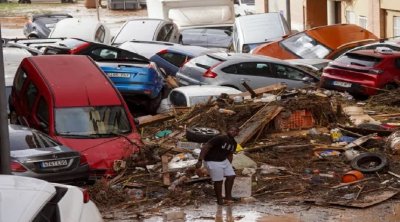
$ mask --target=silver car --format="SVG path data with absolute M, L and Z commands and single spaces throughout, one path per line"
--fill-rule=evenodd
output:
M 286 83 L 289 88 L 301 88 L 319 81 L 318 77 L 314 75 L 289 64 L 284 61 L 264 56 L 240 53 L 210 53 L 193 59 L 186 63 L 176 74 L 177 79 L 180 85 L 201 85 L 205 84 L 214 85 L 229 86 L 246 92 L 246 90 L 242 83 L 246 82 L 250 87 L 254 89 L 277 83 Z
M 20 176 L 26 176 L 46 180 L 50 182 L 65 182 L 69 183 L 76 182 L 84 182 L 88 179 L 89 173 L 89 166 L 85 156 L 81 155 L 80 153 L 58 143 L 43 133 L 36 130 L 21 126 L 9 124 L 11 167 L 12 174 Z

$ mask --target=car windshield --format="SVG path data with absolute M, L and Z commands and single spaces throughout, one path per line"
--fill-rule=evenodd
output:
M 109 136 L 115 134 L 123 134 L 131 131 L 131 127 L 126 114 L 122 106 L 101 106 L 97 107 L 85 107 L 63 108 L 55 108 L 55 126 L 57 134 L 64 136 L 81 137 L 92 136 L 94 137 L 99 136 Z
M 332 50 L 324 46 L 311 37 L 304 33 L 300 33 L 291 37 L 289 37 L 281 42 L 282 45 L 296 55 L 304 59 L 319 58 L 321 59 L 326 57 L 331 51 Z
M 58 143 L 50 138 L 46 135 L 38 131 L 34 131 L 23 130 L 19 131 L 16 131 L 11 134 L 10 135 L 10 150 L 14 151 L 17 150 L 22 150 L 39 148 L 54 147 L 59 145 Z
M 346 53 L 346 54 L 340 57 L 335 60 L 335 64 L 337 62 L 342 64 L 345 65 L 354 65 L 371 68 L 378 64 L 381 60 L 381 58 L 379 58 L 371 56 L 363 55 L 355 53 Z

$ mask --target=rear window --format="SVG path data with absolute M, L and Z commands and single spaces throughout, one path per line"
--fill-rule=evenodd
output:
M 354 65 L 366 67 L 373 67 L 379 63 L 380 63 L 381 59 L 381 58 L 374 57 L 372 56 L 362 55 L 354 53 L 348 53 L 344 55 L 335 60 L 338 62 L 345 65 Z
M 326 47 L 310 36 L 304 33 L 300 33 L 291 37 L 289 37 L 281 42 L 282 45 L 296 55 L 301 58 L 309 59 L 314 58 L 319 58 L 321 59 L 326 57 L 331 51 L 332 50 Z
M 197 66 L 202 68 L 207 69 L 223 61 L 207 55 L 204 55 L 190 60 L 191 63 L 196 65 Z
M 176 91 L 172 91 L 169 96 L 169 98 L 171 102 L 174 106 L 182 106 L 186 107 L 187 105 L 187 103 L 185 95 L 183 93 Z
M 18 131 L 11 134 L 10 135 L 10 149 L 13 151 L 18 150 L 22 150 L 39 148 L 54 147 L 59 145 L 58 143 L 46 135 L 37 131 Z

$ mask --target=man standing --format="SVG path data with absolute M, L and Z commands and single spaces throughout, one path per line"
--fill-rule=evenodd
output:
M 223 178 L 226 177 L 225 186 L 225 203 L 229 203 L 233 202 L 232 195 L 232 189 L 235 177 L 236 176 L 232 166 L 233 152 L 234 154 L 237 144 L 234 137 L 238 135 L 239 129 L 236 127 L 229 127 L 226 135 L 219 135 L 213 138 L 203 145 L 198 161 L 195 168 L 199 168 L 202 166 L 202 162 L 204 159 L 204 164 L 208 171 L 214 184 L 214 190 L 217 198 L 217 202 L 219 205 L 223 205 L 224 201 L 222 197 L 222 190 Z

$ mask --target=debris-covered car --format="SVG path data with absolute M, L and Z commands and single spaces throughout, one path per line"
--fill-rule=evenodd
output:
M 400 52 L 384 47 L 376 48 L 378 49 L 360 50 L 347 53 L 330 63 L 330 65 L 323 70 L 320 83 L 322 87 L 329 89 L 334 89 L 349 92 L 358 95 L 372 95 L 384 90 L 396 89 L 399 85 L 400 73 Z
M 1 210 L 2 214 L 1 217 L 3 221 L 15 222 L 20 221 L 50 221 L 67 222 L 71 221 L 82 222 L 103 222 L 102 216 L 96 205 L 91 201 L 87 190 L 84 190 L 78 187 L 55 183 L 50 183 L 40 179 L 10 175 L 0 175 L 0 194 L 2 198 Z
M 72 18 L 72 16 L 68 14 L 38 14 L 32 16 L 31 20 L 30 20 L 24 25 L 23 30 L 24 35 L 28 38 L 47 38 L 57 22 L 67 18 Z
M 141 144 L 140 136 L 137 132 L 133 119 L 123 98 L 111 81 L 101 70 L 90 57 L 81 55 L 48 55 L 25 58 L 22 62 L 15 77 L 11 95 L 10 105 L 11 115 L 15 113 L 18 123 L 46 132 L 51 137 L 60 143 L 80 152 L 85 155 L 90 167 L 90 180 L 105 175 L 116 175 L 113 166 L 115 161 L 128 158 L 134 153 L 138 151 Z
M 175 88 L 171 90 L 167 98 L 163 99 L 157 112 L 160 113 L 166 112 L 170 110 L 172 106 L 177 107 L 191 107 L 197 104 L 202 103 L 206 103 L 214 100 L 222 94 L 233 95 L 242 93 L 240 91 L 231 87 L 222 86 L 206 85 L 194 85 L 190 86 L 184 86 Z
M 139 54 L 119 48 L 103 44 L 77 39 L 70 38 L 62 41 L 52 46 L 47 46 L 43 54 L 68 54 L 87 55 L 94 59 L 101 68 L 113 82 L 124 97 L 128 103 L 141 103 L 147 108 L 150 113 L 154 113 L 159 105 L 162 95 L 162 90 L 164 86 L 163 76 L 155 64 Z
M 293 59 L 302 58 L 309 59 L 313 58 L 326 59 L 334 59 L 350 49 L 377 41 L 378 39 L 373 33 L 356 25 L 350 24 L 337 24 L 335 25 L 321 26 L 300 32 L 278 41 L 261 45 L 256 48 L 252 51 L 253 54 L 257 54 L 269 56 L 281 59 Z
M 62 20 L 58 22 L 50 33 L 48 38 L 78 38 L 83 39 L 89 41 L 97 42 L 107 44 L 111 44 L 111 36 L 109 28 L 101 22 L 94 19 L 88 18 L 68 18 Z
M 282 82 L 286 83 L 289 88 L 300 88 L 318 82 L 318 77 L 296 67 L 291 65 L 285 61 L 263 56 L 237 53 L 211 53 L 194 58 L 181 67 L 176 76 L 180 85 L 198 85 L 207 84 L 214 85 L 229 86 L 244 91 L 248 90 L 243 85 L 244 81 L 252 88 L 257 88 Z
M 87 182 L 89 175 L 89 166 L 86 157 L 78 152 L 60 144 L 45 134 L 39 131 L 25 127 L 11 124 L 9 127 L 11 166 L 11 170 L 14 175 L 34 177 L 40 179 L 52 182 L 64 182 L 68 183 L 83 182 Z

